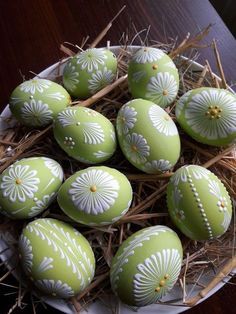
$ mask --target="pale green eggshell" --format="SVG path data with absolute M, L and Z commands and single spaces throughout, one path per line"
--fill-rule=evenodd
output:
M 150 47 L 144 47 L 135 52 L 129 64 L 128 69 L 128 79 L 129 89 L 134 99 L 135 98 L 141 98 L 149 100 L 155 103 L 164 108 L 172 103 L 176 97 L 178 92 L 179 86 L 179 76 L 178 71 L 174 63 L 169 56 L 159 49 Z
M 176 125 L 166 111 L 159 106 L 149 101 L 141 99 L 135 99 L 123 105 L 118 114 L 116 122 L 117 134 L 120 146 L 126 158 L 137 168 L 147 173 L 159 173 L 164 172 L 170 169 L 174 166 L 178 159 L 180 154 L 180 140 L 178 131 Z
M 57 192 L 63 181 L 63 170 L 59 163 L 50 158 L 44 157 L 33 157 L 22 159 L 16 162 L 3 171 L 0 177 L 0 212 L 13 219 L 22 219 L 34 217 L 47 208 L 56 196 Z
M 119 297 L 121 301 L 129 305 L 140 307 L 155 303 L 165 295 L 174 285 L 178 278 L 181 268 L 183 252 L 181 243 L 176 233 L 168 227 L 159 225 L 145 228 L 133 234 L 121 244 L 112 261 L 110 275 L 111 286 L 115 294 Z
M 189 91 L 182 96 L 177 103 L 175 112 L 177 120 L 180 125 L 185 131 L 189 135 L 197 141 L 206 144 L 216 146 L 225 146 L 235 141 L 236 137 L 236 96 L 227 90 L 208 87 L 194 89 Z
M 74 108 L 70 107 L 60 112 L 55 119 L 53 127 L 54 137 L 60 146 L 69 156 L 82 162 L 89 164 L 101 163 L 107 160 L 112 156 L 116 149 L 116 139 L 114 126 L 106 117 L 94 110 L 87 108 L 80 107 Z
M 69 105 L 71 101 L 70 95 L 68 93 L 62 86 L 52 81 L 44 79 L 35 78 L 24 82 L 17 87 L 15 89 L 12 93 L 9 101 L 11 113 L 23 124 L 29 126 L 35 127 L 39 127 L 47 125 L 51 123 L 58 112 Z
M 47 218 L 35 220 L 31 222 L 24 228 L 19 240 L 19 253 L 22 266 L 26 274 L 32 281 L 39 290 L 48 295 L 60 298 L 68 298 L 73 296 L 83 290 L 89 285 L 93 278 L 95 269 L 95 258 L 91 246 L 84 236 L 70 225 L 55 219 Z
M 68 91 L 72 96 L 77 97 L 81 99 L 85 99 L 94 94 L 101 89 L 112 82 L 115 78 L 116 73 L 117 69 L 117 60 L 115 55 L 110 51 L 106 49 L 100 48 L 90 48 L 80 53 L 74 57 L 69 60 L 64 69 L 63 76 L 63 84 Z
M 106 225 L 111 224 L 119 220 L 129 209 L 132 199 L 132 188 L 126 176 L 117 170 L 109 167 L 101 166 L 97 167 L 91 167 L 77 172 L 67 179 L 61 187 L 58 193 L 58 201 L 59 205 L 64 212 L 75 221 L 92 226 Z
M 170 216 L 175 224 L 185 235 L 194 240 L 206 240 L 216 238 L 222 235 L 229 227 L 232 215 L 232 204 L 228 193 L 222 182 L 210 171 L 200 166 L 194 165 L 190 165 L 188 166 L 184 166 L 177 170 L 171 178 L 167 188 L 167 202 Z

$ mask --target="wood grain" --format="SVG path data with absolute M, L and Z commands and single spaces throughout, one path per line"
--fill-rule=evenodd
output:
M 122 0 L 14 0 L 8 1 L 0 0 L 0 37 L 1 41 L 0 58 L 0 109 L 4 108 L 8 101 L 10 93 L 22 80 L 22 75 L 28 78 L 32 77 L 29 71 L 39 72 L 61 58 L 62 54 L 59 50 L 60 44 L 66 41 L 80 45 L 83 39 L 90 34 L 90 43 L 123 5 L 127 6 L 125 11 L 116 21 L 106 37 L 99 45 L 106 45 L 107 40 L 111 40 L 111 45 L 119 44 L 123 33 L 129 31 L 131 39 L 135 32 L 134 27 L 139 31 L 151 27 L 149 38 L 155 41 L 168 42 L 170 38 L 176 38 L 180 41 L 185 37 L 188 31 L 193 35 L 209 24 L 213 24 L 210 34 L 204 39 L 203 43 L 209 43 L 216 37 L 226 78 L 229 83 L 236 81 L 236 41 L 212 6 L 207 0 Z M 212 313 L 216 314 L 225 313 L 231 314 L 235 313 L 236 297 L 236 288 L 232 285 L 226 285 L 223 289 L 205 302 L 186 312 L 193 314 Z M 216 62 L 211 48 L 201 49 L 200 63 L 208 59 L 213 70 L 216 71 Z M 10 299 L 13 303 L 14 297 L 8 297 L 4 303 L 3 314 L 10 306 Z M 59 313 L 53 309 L 46 310 L 41 307 L 36 313 Z M 24 310 L 15 313 L 32 313 L 30 305 Z M 1 288 L 1 295 L 7 291 Z M 137 39 L 134 43 L 140 43 Z

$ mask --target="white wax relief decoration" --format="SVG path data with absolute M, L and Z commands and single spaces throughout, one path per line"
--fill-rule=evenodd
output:
M 49 257 L 44 257 L 39 266 L 38 269 L 39 272 L 44 272 L 48 270 L 53 269 L 53 266 L 52 262 L 54 261 L 53 258 Z
M 123 134 L 127 134 L 134 126 L 137 120 L 136 116 L 137 114 L 137 113 L 134 108 L 129 106 L 130 105 L 124 105 L 121 109 L 119 113 L 119 115 L 117 119 L 117 130 L 120 135 L 123 133 Z
M 175 175 L 170 178 L 170 181 L 174 183 L 173 184 L 177 186 L 180 182 L 186 183 L 189 175 L 192 175 L 196 180 L 207 179 L 209 178 L 210 171 L 204 168 L 194 165 L 193 167 L 191 166 L 185 166 L 181 168 L 181 171 L 176 171 Z
M 35 101 L 37 100 L 31 99 L 29 103 L 25 102 L 21 109 L 21 116 L 25 123 L 33 124 L 36 126 L 40 126 L 45 125 L 51 122 L 53 118 L 52 114 L 52 110 L 49 109 L 48 104 L 43 103 L 41 100 Z
M 36 177 L 38 171 L 34 170 L 30 170 L 30 166 L 26 165 L 25 166 L 19 165 L 14 165 L 9 167 L 9 169 L 5 175 L 3 175 L 2 180 L 0 186 L 3 196 L 8 198 L 12 202 L 19 201 L 23 203 L 29 198 L 34 198 L 34 193 L 38 191 L 38 184 L 40 183 L 40 179 Z
M 141 134 L 133 133 L 132 134 L 128 134 L 126 138 L 123 142 L 124 151 L 131 160 L 132 161 L 138 163 L 143 163 L 147 161 L 147 158 L 150 154 L 150 147 L 147 142 L 147 141 Z
M 50 170 L 53 175 L 61 181 L 63 181 L 63 172 L 62 168 L 59 163 L 52 159 L 45 157 L 43 157 L 44 163 L 46 167 Z
M 38 280 L 33 283 L 40 289 L 46 292 L 46 294 L 49 294 L 56 297 L 57 296 L 63 298 L 68 298 L 73 296 L 74 295 L 74 291 L 73 290 L 68 284 L 64 283 L 60 280 L 52 280 L 45 279 L 41 280 Z
M 96 215 L 101 214 L 108 210 L 112 207 L 116 200 L 118 196 L 118 192 L 120 188 L 118 181 L 111 175 L 103 170 L 92 169 L 83 173 L 71 184 L 71 189 L 68 191 L 72 201 L 77 208 L 88 214 Z
M 35 79 L 36 78 L 23 82 L 20 86 L 20 90 L 26 93 L 35 94 L 35 92 L 43 93 L 46 90 L 44 89 L 48 89 L 52 83 L 48 80 L 40 79 Z
M 65 96 L 59 92 L 54 92 L 56 93 L 49 93 L 45 94 L 46 97 L 58 100 L 61 100 L 65 98 Z
M 75 89 L 79 82 L 79 73 L 76 69 L 74 65 L 73 66 L 71 62 L 69 62 L 67 67 L 66 65 L 63 76 L 64 76 L 64 83 L 69 90 L 73 91 Z
M 87 144 L 93 144 L 95 145 L 104 142 L 105 138 L 105 136 L 102 128 L 98 123 L 92 122 L 84 122 L 83 124 L 83 128 L 84 142 Z
M 191 94 L 191 91 L 189 91 L 182 96 L 181 97 L 178 101 L 176 105 L 175 112 L 176 117 L 179 118 L 186 103 L 190 94 Z
M 104 51 L 105 50 L 100 49 L 90 48 L 92 49 L 87 49 L 87 50 L 80 53 L 77 57 L 77 64 L 80 64 L 82 70 L 86 70 L 90 73 L 94 71 L 94 70 L 98 70 L 98 66 L 101 65 L 105 65 L 104 60 L 108 59 Z
M 147 229 L 142 232 L 129 242 L 129 244 L 125 247 L 123 251 L 117 258 L 117 260 L 111 270 L 111 280 L 112 286 L 115 291 L 114 291 L 116 294 L 117 286 L 117 282 L 119 278 L 119 274 L 123 271 L 123 267 L 128 263 L 129 259 L 129 257 L 135 254 L 135 249 L 144 246 L 142 242 L 147 241 L 149 241 L 151 237 L 159 235 L 160 232 L 166 232 L 166 229 L 161 227 L 162 226 L 155 226 Z
M 137 265 L 138 273 L 135 274 L 133 282 L 133 292 L 135 301 L 138 306 L 143 306 L 155 303 L 169 291 L 173 286 L 177 280 L 181 267 L 181 257 L 177 249 L 163 249 L 162 251 L 152 255 L 148 258 L 146 258 L 144 262 Z
M 88 88 L 90 91 L 90 92 L 94 94 L 95 93 L 104 87 L 109 84 L 113 81 L 115 76 L 112 72 L 112 71 L 107 69 L 107 67 L 103 67 L 105 68 L 94 73 L 92 73 L 92 78 L 88 80 Z
M 28 215 L 29 217 L 33 217 L 40 213 L 49 206 L 50 203 L 52 202 L 56 195 L 57 194 L 53 192 L 51 195 L 45 195 L 39 200 L 35 200 L 35 206 L 33 206 L 30 210 Z
M 178 132 L 177 128 L 175 124 L 169 115 L 161 108 L 157 105 L 153 105 L 149 110 L 148 114 L 153 126 L 154 127 L 155 127 L 157 131 L 165 135 L 166 136 L 174 136 L 178 134 Z
M 220 212 L 223 213 L 223 220 L 221 224 L 225 232 L 228 228 L 231 220 L 231 216 L 229 213 L 228 208 L 228 204 L 229 206 L 227 199 L 221 195 L 221 191 L 218 182 L 217 182 L 213 180 L 209 180 L 209 182 L 208 186 L 210 189 L 210 193 L 214 195 L 217 199 L 216 204 Z
M 31 273 L 31 271 L 33 263 L 33 256 L 32 247 L 30 242 L 28 238 L 22 234 L 20 237 L 19 242 L 19 246 L 20 256 L 24 261 L 23 267 L 27 275 Z
M 147 162 L 144 166 L 145 172 L 150 173 L 157 172 L 155 171 L 163 172 L 168 171 L 172 166 L 172 164 L 167 160 L 162 159 L 158 160 L 152 160 L 151 162 Z
M 235 128 L 236 112 L 236 100 L 234 96 L 228 94 L 223 90 L 211 90 L 207 91 L 205 90 L 193 96 L 191 100 L 186 107 L 185 112 L 185 116 L 187 124 L 192 128 L 192 130 L 199 134 L 203 137 L 214 140 L 214 139 L 223 138 L 227 137 L 231 132 L 232 128 Z
M 144 47 L 140 49 L 133 55 L 132 60 L 136 62 L 137 63 L 150 63 L 156 61 L 160 59 L 164 56 L 164 52 L 161 50 L 156 48 L 148 47 Z

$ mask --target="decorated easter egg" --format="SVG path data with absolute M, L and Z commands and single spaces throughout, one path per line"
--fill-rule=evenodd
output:
M 236 96 L 227 90 L 208 87 L 203 87 L 201 88 L 193 89 L 184 94 L 179 100 L 176 105 L 176 111 L 175 111 L 177 120 L 180 125 L 185 131 L 188 134 L 197 141 L 206 144 L 216 146 L 225 146 L 236 140 Z
M 145 228 L 133 234 L 122 243 L 115 255 L 112 261 L 110 275 L 110 280 L 113 291 L 119 297 L 121 301 L 129 305 L 140 307 L 155 303 L 165 295 L 173 286 L 177 280 L 180 273 L 182 261 L 183 252 L 181 243 L 176 233 L 168 227 L 159 225 Z
M 67 179 L 61 187 L 58 193 L 58 203 L 61 209 L 70 217 L 74 220 L 81 223 L 92 226 L 106 225 L 111 224 L 119 220 L 129 209 L 132 199 L 132 188 L 126 176 L 117 170 L 109 167 L 101 166 L 96 167 L 91 167 L 77 172 Z
M 171 178 L 167 188 L 167 202 L 170 216 L 175 224 L 185 235 L 194 240 L 206 240 L 216 238 L 226 232 L 230 224 L 232 213 L 232 204 L 228 193 L 222 182 L 210 171 L 200 166 L 194 165 L 190 165 L 188 166 L 184 166 L 177 170 Z
M 29 223 L 23 230 L 19 240 L 19 253 L 21 264 L 26 274 L 38 289 L 45 294 L 60 298 L 67 298 L 71 297 L 85 289 L 90 283 L 94 277 L 95 265 L 95 258 L 91 246 L 84 236 L 70 225 L 55 219 L 47 218 L 35 220 Z
M 116 150 L 116 139 L 114 126 L 106 117 L 96 111 L 86 108 L 80 107 L 74 108 L 70 107 L 63 110 L 58 114 L 55 120 L 53 130 L 55 139 L 63 150 L 71 157 L 85 163 L 90 164 L 100 163 L 110 158 Z
M 94 94 L 101 89 L 112 82 L 115 78 L 116 73 L 117 69 L 117 60 L 115 55 L 110 51 L 106 49 L 98 48 L 90 48 L 78 54 L 72 58 L 70 58 L 64 69 L 63 76 L 63 83 L 68 92 L 73 96 L 82 99 L 88 98 L 89 96 Z
M 45 79 L 35 78 L 24 82 L 17 87 L 15 89 L 12 93 L 9 102 L 11 111 L 14 116 L 18 120 L 23 124 L 27 126 L 38 127 L 44 126 L 50 124 L 53 120 L 57 113 L 70 104 L 71 100 L 70 96 L 66 90 L 60 85 L 52 81 Z
M 129 162 L 139 169 L 147 173 L 159 173 L 164 172 L 172 168 L 179 158 L 180 152 L 180 140 L 178 131 L 176 125 L 166 111 L 159 106 L 149 101 L 141 99 L 135 99 L 122 106 L 118 113 L 116 124 L 118 138 L 120 146 L 125 156 Z
M 131 93 L 134 98 L 141 98 L 149 100 L 155 103 L 164 108 L 172 103 L 176 97 L 178 92 L 179 86 L 179 76 L 178 71 L 174 63 L 170 57 L 161 50 L 156 48 L 150 47 L 142 47 L 134 53 L 128 66 L 128 81 L 129 89 Z
M 44 157 L 33 157 L 21 159 L 10 166 L 0 175 L 0 212 L 13 219 L 24 219 L 33 217 L 45 210 L 54 199 L 60 186 L 61 186 L 63 179 L 63 171 L 59 163 L 50 158 Z

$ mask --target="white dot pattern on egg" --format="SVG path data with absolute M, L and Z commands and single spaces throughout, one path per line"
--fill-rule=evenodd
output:
M 95 270 L 95 258 L 91 246 L 84 236 L 71 226 L 65 223 L 55 219 L 45 219 L 38 219 L 30 223 L 24 228 L 19 240 L 19 253 L 22 266 L 26 274 L 33 282 L 36 287 L 42 292 L 48 295 L 61 298 L 69 298 L 82 291 L 89 285 L 93 278 Z
M 116 143 L 115 130 L 113 124 L 103 115 L 91 109 L 80 107 L 74 108 L 70 107 L 63 110 L 57 115 L 53 125 L 54 137 L 62 149 L 70 156 L 84 163 L 93 164 L 104 162 L 112 156 L 116 148 Z
M 173 221 L 176 225 L 185 235 L 194 240 L 206 240 L 218 237 L 225 233 L 229 227 L 232 215 L 232 204 L 228 193 L 222 182 L 210 171 L 200 166 L 194 165 L 187 166 L 184 166 L 177 170 L 171 178 L 167 188 L 167 202 L 170 215 Z
M 153 226 L 141 230 L 135 233 L 123 242 L 119 248 L 112 261 L 110 276 L 111 285 L 114 292 L 124 303 L 134 306 L 140 307 L 155 303 L 165 295 L 173 286 L 177 280 L 181 269 L 183 251 L 181 243 L 176 233 L 166 226 Z

